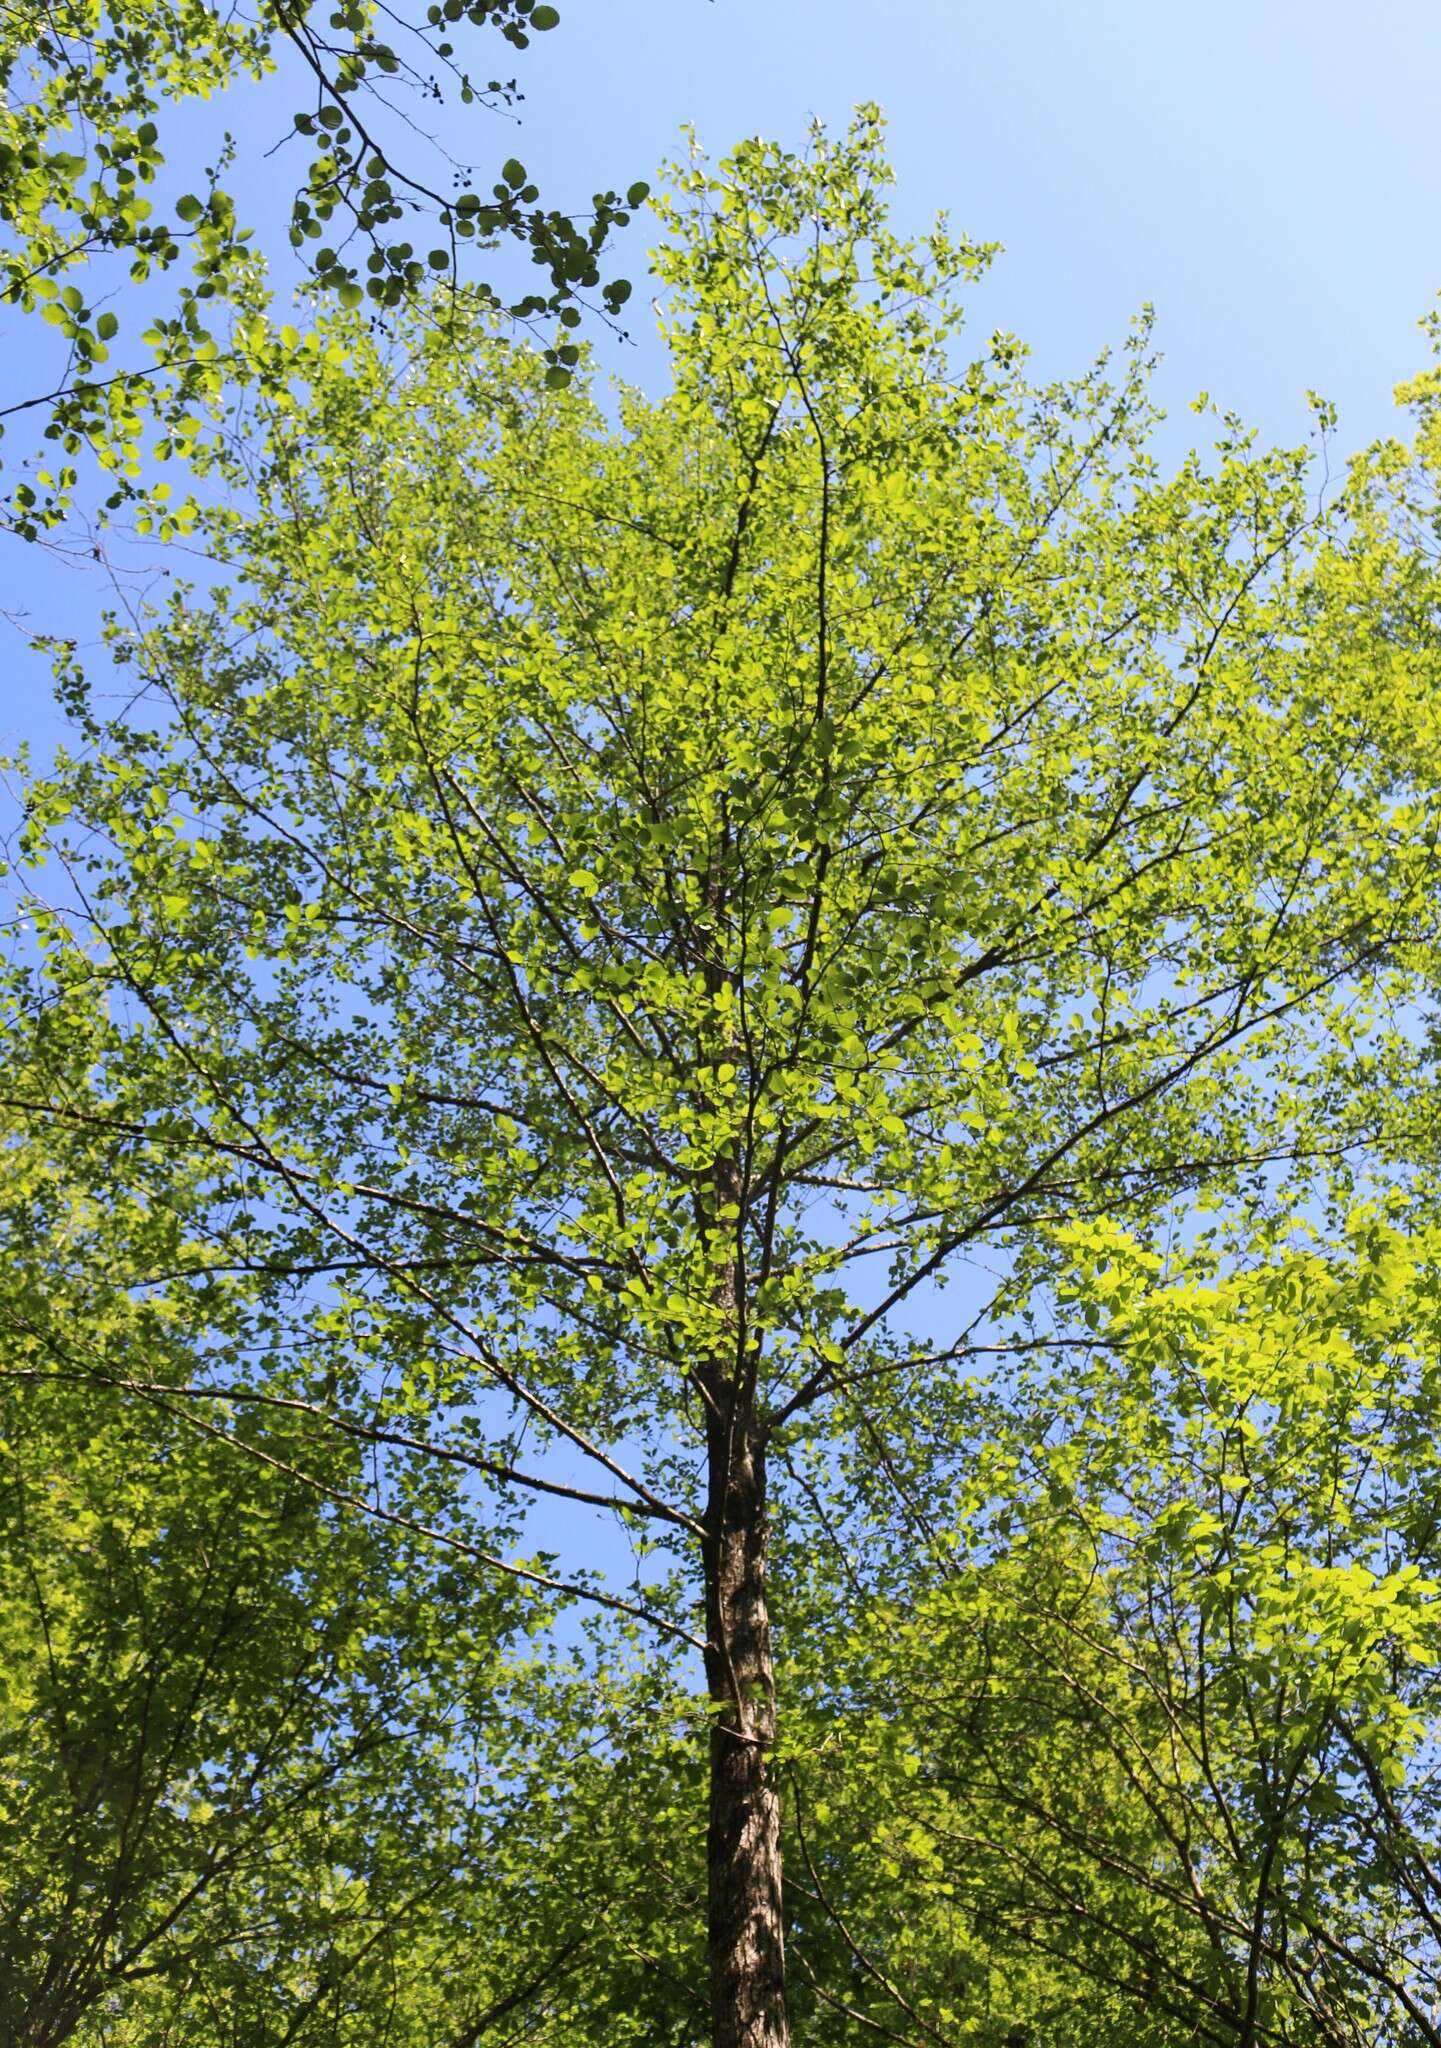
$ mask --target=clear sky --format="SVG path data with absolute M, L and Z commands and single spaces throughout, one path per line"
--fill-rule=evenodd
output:
M 1156 305 L 1167 363 L 1163 387 L 1180 408 L 1202 386 L 1277 438 L 1303 434 L 1307 386 L 1337 401 L 1349 446 L 1388 427 L 1392 386 L 1427 360 L 1415 324 L 1441 290 L 1441 9 L 1434 0 L 1214 0 L 1204 9 L 1158 0 L 1015 0 L 1003 7 L 920 0 L 569 0 L 559 29 L 535 50 L 521 152 L 559 193 L 649 173 L 688 119 L 713 153 L 747 133 L 799 140 L 810 113 L 836 124 L 859 99 L 878 99 L 889 117 L 900 216 L 917 225 L 941 207 L 972 237 L 1006 244 L 982 314 L 1030 340 L 1046 370 L 1078 369 L 1148 299 Z

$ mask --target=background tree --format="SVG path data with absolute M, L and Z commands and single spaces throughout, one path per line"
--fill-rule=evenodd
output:
M 596 1953 L 643 1928 L 648 1865 L 614 1764 L 632 1759 L 659 1816 L 667 1764 L 653 1683 L 627 1671 L 623 1645 L 608 1644 L 603 1674 L 584 1640 L 538 1669 L 532 1640 L 548 1615 L 518 1584 L 466 1570 L 479 1519 L 456 1499 L 433 1539 L 421 1533 L 394 1456 L 382 1476 L 365 1444 L 335 1435 L 318 1444 L 285 1400 L 285 1364 L 272 1357 L 266 1402 L 197 1408 L 186 1387 L 235 1367 L 237 1346 L 260 1333 L 245 1304 L 251 1281 L 219 1271 L 206 1238 L 206 1199 L 176 1174 L 164 1142 L 127 1146 L 92 1100 L 39 1148 L 7 1118 L 0 1229 L 6 1280 L 0 1304 L 0 1800 L 7 1850 L 0 1890 L 0 2032 L 25 2048 L 156 2048 L 157 2043 L 436 2046 L 504 2034 L 519 2014 L 570 2039 L 576 1969 L 619 1976 L 610 2003 L 637 2016 L 612 2039 L 666 2040 L 651 1999 Z M 76 1071 L 69 1109 L 84 1103 L 74 1010 L 62 1045 L 42 1026 L 53 1080 L 63 1055 Z M 373 1514 L 338 1512 L 335 1496 L 363 1496 Z
M 1434 935 L 1434 652 L 1409 634 L 1403 551 L 1377 526 L 1327 540 L 1303 452 L 1262 453 L 1224 421 L 1214 453 L 1164 478 L 1149 453 L 1143 332 L 1119 372 L 1036 390 L 1011 339 L 964 359 L 958 293 L 987 253 L 940 230 L 916 248 L 888 230 L 878 123 L 796 157 L 760 143 L 678 174 L 657 269 L 672 293 L 673 394 L 655 404 L 624 394 L 616 420 L 475 325 L 463 352 L 420 323 L 397 355 L 343 310 L 305 335 L 244 311 L 245 432 L 208 441 L 213 472 L 254 494 L 205 525 L 232 589 L 114 629 L 141 696 L 132 716 L 105 718 L 61 652 L 84 748 L 30 794 L 30 847 L 67 868 L 70 909 L 35 907 L 62 1015 L 72 980 L 113 992 L 103 1069 L 116 1129 L 239 1174 L 255 1199 L 210 1218 L 215 1262 L 324 1281 L 285 1296 L 287 1388 L 323 1441 L 382 1439 L 573 1519 L 613 1516 L 634 1542 L 633 1579 L 491 1551 L 487 1568 L 557 1584 L 700 1656 L 707 1704 L 710 2027 L 718 2048 L 773 2048 L 787 2039 L 781 1833 L 771 1547 L 857 1511 L 858 1474 L 885 1475 L 900 1536 L 929 1561 L 994 1278 L 1065 1215 L 1144 1221 L 1379 1145 L 1404 1102 L 1408 1049 L 1383 1007 Z M 29 1118 L 52 1112 L 43 1078 L 17 1096 Z M 952 1276 L 965 1297 L 949 1323 L 936 1290 Z
M 1242 1263 L 1215 1243 L 1167 1261 L 1103 1222 L 1070 1229 L 1069 1317 L 1017 1374 L 1009 1429 L 977 1401 L 975 1476 L 948 1506 L 921 1593 L 914 1569 L 885 1581 L 865 1559 L 810 1563 L 815 1597 L 850 1610 L 848 1649 L 832 1612 L 822 1628 L 794 1630 L 797 1691 L 786 1740 L 806 1894 L 825 1908 L 798 1943 L 808 1977 L 901 2038 L 1066 2041 L 1367 2044 L 1437 2040 L 1437 1635 L 1435 1230 L 1357 1209 L 1336 1243 L 1268 1230 Z
M 177 423 L 217 388 L 226 370 L 216 310 L 252 263 L 253 209 L 234 192 L 232 138 L 210 131 L 197 157 L 186 104 L 220 100 L 237 84 L 265 85 L 245 113 L 273 123 L 272 144 L 294 141 L 310 158 L 289 206 L 288 245 L 323 290 L 382 312 L 467 268 L 466 254 L 510 242 L 526 249 L 544 276 L 508 304 L 514 317 L 578 326 L 588 292 L 613 316 L 631 293 L 627 280 L 601 278 L 603 247 L 647 189 L 597 191 L 586 214 L 545 206 L 523 163 L 511 152 L 487 185 L 420 126 L 446 107 L 512 109 L 522 96 L 514 80 L 471 74 L 473 30 L 495 37 L 507 60 L 560 22 L 557 8 L 534 0 L 446 0 L 400 12 L 368 0 L 310 6 L 305 0 L 263 0 L 252 10 L 216 9 L 203 0 L 14 0 L 0 16 L 0 304 L 41 314 L 63 341 L 54 390 L 5 394 L 0 417 L 40 408 L 57 455 L 15 483 L 9 507 L 13 529 L 30 539 L 60 520 L 73 495 L 81 450 L 101 453 L 117 503 L 137 495 L 142 420 L 156 402 Z M 189 258 L 189 277 L 172 304 L 141 288 Z M 559 380 L 578 356 L 565 332 L 545 352 Z M 506 296 L 481 276 L 470 287 L 499 308 Z M 135 355 L 133 309 L 142 307 L 143 355 Z M 111 349 L 129 350 L 130 361 L 114 368 Z M 443 322 L 448 294 L 429 301 Z

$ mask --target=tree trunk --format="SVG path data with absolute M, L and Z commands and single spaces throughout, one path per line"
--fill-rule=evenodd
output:
M 708 1538 L 705 1547 L 707 1678 L 713 1708 L 709 1751 L 708 1924 L 713 2048 L 787 2048 L 779 1802 L 771 1764 L 776 1722 L 774 1677 L 766 1587 L 767 1513 L 764 1443 L 731 1384 L 710 1421 Z

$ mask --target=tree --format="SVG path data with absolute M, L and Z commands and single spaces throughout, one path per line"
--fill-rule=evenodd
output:
M 160 2044 L 423 2048 L 478 2040 L 521 2007 L 567 2011 L 567 1980 L 595 1945 L 598 1916 L 625 1910 L 624 1832 L 567 1704 L 583 1677 L 562 1667 L 538 1686 L 529 1641 L 545 1617 L 517 1585 L 475 1583 L 402 1516 L 393 1466 L 382 1517 L 338 1514 L 322 1493 L 367 1490 L 363 1445 L 307 1442 L 272 1376 L 270 1400 L 240 1411 L 195 1413 L 184 1388 L 229 1355 L 243 1327 L 243 1281 L 209 1270 L 201 1207 L 160 1146 L 131 1151 L 118 1189 L 112 1135 L 94 1125 L 49 1131 L 43 1153 L 7 1120 L 0 1234 L 5 1260 L 0 1377 L 0 1801 L 7 1847 L 0 1897 L 0 2033 L 19 2048 L 154 2048 Z M 640 1700 L 612 1674 L 609 1741 L 621 1755 Z M 579 1884 L 581 1844 L 618 1862 L 607 1883 Z M 587 1732 L 607 1719 L 586 1681 Z M 561 1841 L 536 1815 L 566 1814 Z M 304 1455 L 312 1484 L 287 1469 Z
M 835 1558 L 822 1552 L 809 1568 L 824 1621 L 812 1632 L 787 1608 L 790 1680 L 783 1748 L 791 1948 L 799 1991 L 818 2004 L 799 2031 L 805 2039 L 847 2041 L 847 2018 L 873 2035 L 916 2043 L 973 2041 L 987 2048 L 1173 2047 L 1198 2041 L 1237 2041 L 1218 2005 L 1204 1932 L 1174 1898 L 1167 1840 L 1125 1766 L 1152 1759 L 1151 1730 L 1128 1681 L 1137 1646 L 1116 1632 L 1095 1584 L 1095 1560 L 1044 1497 L 1032 1503 L 999 1463 L 988 1439 L 998 1496 L 1011 1504 L 1011 1532 L 997 1540 L 998 1498 L 951 1504 L 941 1525 L 948 1549 L 892 1591 L 858 1581 L 839 1598 L 848 1627 L 838 1625 Z
M 1225 2048 L 1303 2041 L 1341 2048 L 1437 2041 L 1436 1746 L 1438 1727 L 1436 1229 L 1392 1205 L 1356 1208 L 1334 1243 L 1295 1223 L 1238 1244 L 1232 1231 L 1167 1259 L 1103 1222 L 1068 1228 L 1070 1311 L 1017 1376 L 1009 1428 L 978 1406 L 976 1469 L 918 1594 L 914 1575 L 845 1589 L 849 1638 L 830 1621 L 795 1651 L 797 1693 L 787 1739 L 805 1886 L 827 1909 L 803 1931 L 804 1971 L 875 2024 L 948 2038 L 955 2018 L 984 2041 L 1211 2041 Z M 811 1561 L 815 1598 L 835 1604 L 835 1565 Z
M 989 253 L 940 229 L 915 247 L 888 228 L 878 121 L 797 157 L 760 143 L 678 172 L 657 269 L 671 294 L 672 395 L 603 409 L 474 322 L 461 352 L 420 323 L 393 353 L 343 309 L 302 334 L 245 309 L 245 431 L 216 422 L 207 459 L 248 494 L 204 523 L 232 584 L 114 628 L 138 708 L 105 717 L 66 649 L 58 660 L 84 746 L 30 793 L 30 847 L 69 875 L 70 907 L 35 906 L 62 1015 L 71 981 L 113 991 L 103 1070 L 120 1147 L 152 1138 L 241 1176 L 246 1221 L 212 1216 L 216 1260 L 320 1281 L 284 1298 L 291 1389 L 317 1433 L 394 1441 L 558 1515 L 611 1514 L 634 1539 L 633 1585 L 567 1563 L 489 1555 L 488 1569 L 541 1577 L 700 1657 L 707 1710 L 709 2020 L 716 2048 L 776 2048 L 788 2038 L 775 1661 L 770 1560 L 849 1511 L 861 1473 L 893 1490 L 904 1539 L 928 1558 L 987 1304 L 973 1262 L 1036 1257 L 1057 1214 L 1136 1222 L 1313 1173 L 1386 1138 L 1409 1055 L 1384 1006 L 1433 942 L 1435 764 L 1413 560 L 1377 521 L 1320 521 L 1305 452 L 1260 453 L 1233 422 L 1168 479 L 1150 456 L 1144 328 L 1120 369 L 1037 390 L 1009 337 L 963 360 L 960 293 Z M 969 1279 L 957 1330 L 940 1326 L 945 1279 Z M 54 1107 L 40 1084 L 18 1097 L 31 1118 Z
M 532 0 L 451 0 L 403 13 L 363 0 L 333 6 L 265 0 L 252 12 L 127 0 L 17 0 L 0 18 L 0 303 L 44 316 L 65 343 L 56 389 L 0 405 L 0 419 L 41 406 L 61 456 L 15 486 L 9 507 L 15 531 L 30 539 L 59 522 L 71 502 L 81 450 L 101 451 L 114 488 L 110 507 L 136 495 L 141 421 L 152 405 L 179 421 L 225 372 L 214 314 L 252 264 L 253 221 L 230 187 L 232 138 L 207 140 L 209 163 L 167 160 L 187 102 L 208 102 L 241 83 L 266 81 L 279 143 L 309 147 L 311 159 L 291 201 L 288 244 L 322 289 L 381 312 L 456 274 L 466 251 L 518 243 L 544 272 L 544 286 L 514 298 L 509 311 L 523 321 L 556 315 L 564 330 L 580 324 L 582 295 L 594 291 L 612 316 L 631 294 L 625 279 L 600 280 L 605 243 L 647 193 L 643 183 L 596 193 L 588 218 L 545 206 L 522 161 L 510 153 L 489 189 L 475 190 L 473 169 L 429 142 L 415 120 L 453 99 L 464 108 L 512 109 L 521 97 L 514 80 L 474 78 L 452 37 L 482 29 L 516 52 L 559 23 L 558 9 Z M 146 358 L 116 371 L 110 361 L 123 318 L 107 303 L 118 291 L 125 308 L 144 306 Z M 140 289 L 189 257 L 191 277 L 170 307 Z M 546 352 L 559 380 L 578 357 L 565 331 Z M 431 307 L 443 324 L 448 296 L 441 290 Z M 493 283 L 472 286 L 499 307 Z
M 1438 2040 L 1434 1750 L 1440 1649 L 1435 1506 L 1437 1237 L 1424 1219 L 1402 1231 L 1403 1205 L 1393 1197 L 1391 1216 L 1373 1204 L 1353 1209 L 1336 1244 L 1294 1228 L 1269 1255 L 1218 1275 L 1216 1249 L 1206 1243 L 1163 1278 L 1157 1257 L 1109 1230 L 1072 1234 L 1076 1292 L 1091 1303 L 1103 1343 L 1056 1405 L 1111 1615 L 1134 1658 L 1129 1689 L 1155 1733 L 1149 1799 L 1167 1837 L 1175 1896 L 1204 1929 L 1233 2038 L 1245 2048 L 1294 2033 L 1334 2044 Z M 1127 1734 L 1119 1716 L 1109 1734 L 1119 1752 Z

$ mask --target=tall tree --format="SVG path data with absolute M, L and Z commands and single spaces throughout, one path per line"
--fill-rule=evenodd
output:
M 919 1544 L 987 1301 L 982 1262 L 1024 1257 L 1059 1212 L 1139 1220 L 1370 1144 L 1392 1098 L 1356 1086 L 1392 1042 L 1378 995 L 1431 944 L 1436 870 L 1431 665 L 1399 594 L 1408 569 L 1377 528 L 1327 539 L 1304 451 L 1259 452 L 1234 423 L 1169 478 L 1150 455 L 1144 329 L 1119 370 L 1036 389 L 1009 337 L 965 357 L 960 302 L 989 252 L 938 229 L 914 246 L 888 226 L 879 122 L 796 156 L 760 143 L 679 171 L 661 210 L 674 391 L 654 404 L 623 393 L 615 416 L 473 322 L 463 352 L 419 326 L 394 354 L 343 311 L 304 334 L 246 308 L 244 429 L 219 421 L 209 460 L 249 494 L 205 526 L 232 587 L 114 627 L 137 708 L 110 718 L 62 649 L 62 683 L 85 745 L 31 794 L 30 846 L 68 874 L 69 907 L 35 906 L 58 991 L 101 975 L 115 993 L 105 1068 L 116 1128 L 239 1172 L 255 1193 L 242 1220 L 213 1216 L 217 1258 L 309 1276 L 288 1299 L 295 1390 L 318 1435 L 388 1436 L 559 1516 L 612 1515 L 635 1539 L 634 1583 L 588 1571 L 582 1532 L 568 1562 L 489 1558 L 577 1593 L 699 1656 L 707 1705 L 709 2022 L 716 2048 L 779 2048 L 788 2039 L 770 1531 L 824 1527 L 830 1471 L 882 1472 Z M 964 1287 L 955 1328 L 940 1319 L 946 1278 Z

